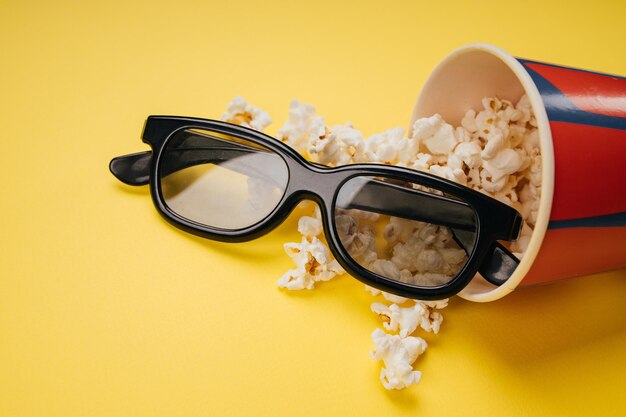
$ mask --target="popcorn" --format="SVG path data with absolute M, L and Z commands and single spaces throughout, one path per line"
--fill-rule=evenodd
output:
M 531 183 L 536 187 L 540 187 L 541 185 L 542 163 L 541 156 L 537 154 L 532 156 L 531 161 L 528 177 Z
M 464 163 L 470 168 L 478 168 L 482 163 L 480 142 L 475 140 L 461 143 L 454 149 L 454 155 Z
M 463 128 L 467 131 L 471 133 L 476 133 L 478 130 L 478 126 L 476 122 L 476 114 L 475 110 L 471 109 L 469 110 L 468 110 L 464 116 L 461 121 L 461 127 Z
M 458 143 L 469 142 L 472 138 L 470 132 L 469 132 L 461 126 L 460 126 L 455 129 L 454 133 L 457 139 Z
M 416 304 L 412 307 L 401 308 L 396 303 L 389 306 L 382 303 L 371 303 L 371 310 L 379 316 L 383 321 L 383 325 L 388 331 L 398 332 L 401 337 L 405 337 L 413 333 L 416 329 L 419 323 L 420 312 L 415 310 L 422 307 L 418 304 Z
M 540 193 L 540 187 L 535 186 L 531 181 L 525 185 L 520 192 L 519 197 L 522 204 L 522 211 L 521 211 L 523 219 L 530 225 L 534 225 L 535 223 L 540 201 L 539 199 Z
M 413 370 L 412 365 L 420 354 L 421 355 L 427 347 L 426 341 L 419 337 L 401 337 L 397 335 L 390 335 L 377 328 L 372 334 L 372 338 L 375 348 L 371 353 L 372 358 L 376 360 L 381 360 L 385 363 L 380 373 L 380 379 L 386 389 L 402 389 L 414 384 L 418 383 L 421 377 L 421 372 Z
M 490 173 L 490 175 L 493 181 L 498 181 L 502 178 L 510 174 L 517 172 L 527 160 L 527 158 L 524 151 L 518 151 L 508 148 L 507 148 L 500 151 L 491 159 L 484 162 L 484 170 Z
M 340 241 L 352 258 L 366 267 L 376 259 L 375 246 L 376 241 L 372 229 L 368 225 L 358 226 L 354 217 L 344 214 L 340 214 L 335 216 L 335 221 Z
M 310 135 L 308 146 L 308 153 L 313 161 L 331 166 L 335 166 L 344 165 L 352 162 L 352 156 L 356 153 L 357 147 L 362 145 L 363 139 L 360 131 L 353 128 L 352 124 L 348 122 L 344 125 L 333 126 L 332 128 L 325 127 L 323 134 Z
M 322 231 L 322 223 L 320 218 L 313 217 L 307 216 L 302 216 L 298 222 L 298 230 L 303 236 L 308 237 L 312 237 L 320 235 Z
M 412 236 L 404 243 L 400 242 L 393 247 L 392 257 L 391 259 L 399 268 L 406 269 L 410 271 L 417 271 L 417 259 L 416 254 L 420 254 L 428 245 L 416 236 Z
M 487 140 L 486 144 L 481 154 L 482 159 L 489 159 L 494 157 L 498 152 L 506 147 L 506 138 L 502 132 L 497 131 L 487 135 L 485 139 Z
M 278 138 L 292 147 L 300 153 L 305 153 L 307 149 L 309 136 L 312 128 L 315 129 L 315 134 L 320 135 L 320 130 L 323 125 L 323 118 L 316 116 L 316 108 L 309 104 L 299 102 L 295 99 L 290 103 L 289 120 L 278 130 Z
M 308 153 L 310 154 L 318 148 L 324 148 L 329 142 L 324 140 L 327 136 L 328 132 L 328 128 L 326 126 L 323 118 L 319 116 L 316 116 L 311 119 L 309 128 L 307 145 L 308 143 Z M 316 143 L 316 146 L 311 145 Z
M 408 241 L 416 230 L 421 224 L 418 222 L 393 216 L 389 218 L 389 223 L 384 227 L 383 236 L 390 245 L 398 241 L 403 243 Z
M 433 157 L 429 154 L 422 153 L 418 153 L 416 157 L 409 166 L 410 168 L 425 172 L 428 172 L 430 167 L 433 163 Z
M 460 168 L 454 169 L 448 166 L 432 165 L 428 171 L 430 173 L 452 181 L 455 181 L 465 186 L 467 182 L 467 178 L 464 172 Z
M 373 272 L 384 277 L 394 280 L 398 281 L 400 277 L 400 270 L 397 265 L 393 262 L 388 260 L 382 259 L 377 259 L 370 265 L 369 269 Z
M 508 123 L 509 121 L 502 117 L 504 115 L 499 110 L 501 109 L 504 103 L 497 98 L 483 98 L 482 103 L 484 110 L 480 111 L 476 116 L 475 121 L 477 128 L 478 128 L 476 132 L 482 139 L 487 139 L 492 135 L 502 135 L 505 139 L 508 135 Z
M 340 210 L 344 213 L 348 214 L 355 219 L 359 221 L 370 222 L 375 222 L 380 218 L 380 214 L 373 212 L 355 209 L 348 210 Z
M 516 110 L 520 113 L 520 117 L 517 119 L 518 124 L 522 124 L 530 122 L 531 118 L 534 117 L 532 113 L 532 109 L 531 105 L 530 100 L 527 95 L 523 95 L 515 106 Z
M 432 137 L 439 128 L 443 122 L 442 118 L 438 113 L 430 117 L 417 119 L 414 123 L 412 127 L 411 137 L 417 140 L 421 141 L 426 138 Z
M 252 128 L 259 131 L 263 131 L 271 122 L 271 120 L 268 113 L 249 104 L 243 97 L 237 96 L 228 104 L 226 113 L 225 111 L 222 116 L 221 120 L 243 126 Z
M 539 153 L 539 137 L 537 129 L 533 129 L 529 131 L 524 129 L 525 134 L 524 139 L 521 145 L 528 155 L 537 156 Z
M 286 272 L 278 281 L 278 286 L 290 290 L 313 289 L 316 282 L 331 280 L 335 275 L 345 273 L 336 260 L 332 259 L 330 252 L 327 246 L 317 238 L 313 236 L 304 236 L 301 243 L 286 243 L 284 246 L 285 251 L 294 261 L 297 267 Z
M 502 190 L 506 183 L 507 179 L 506 177 L 502 177 L 497 180 L 498 181 L 494 180 L 490 171 L 486 169 L 480 169 L 480 185 L 483 189 L 489 193 L 496 193 L 501 190 Z
M 428 332 L 438 333 L 443 319 L 442 315 L 434 310 L 447 306 L 447 299 L 438 304 L 428 304 L 428 302 L 417 301 L 413 306 L 407 307 L 400 307 L 395 303 L 388 306 L 382 303 L 373 303 L 371 306 L 372 311 L 380 316 L 383 321 L 383 325 L 388 331 L 398 332 L 399 335 L 404 338 L 414 333 L 418 326 Z
M 443 317 L 439 311 L 435 311 L 447 307 L 448 303 L 448 299 L 443 300 L 427 301 L 418 301 L 424 308 L 428 314 L 424 313 L 421 315 L 422 319 L 420 323 L 421 328 L 428 332 L 432 332 L 438 334 L 441 324 L 443 320 Z
M 456 145 L 458 140 L 454 132 L 454 128 L 450 125 L 444 122 L 440 114 L 436 114 L 429 118 L 418 119 L 413 126 L 413 133 L 412 137 L 423 143 L 432 154 L 439 155 L 447 155 L 453 150 Z
M 366 291 L 370 292 L 373 296 L 381 295 L 386 299 L 392 303 L 401 304 L 408 300 L 408 298 L 403 297 L 388 293 L 367 285 L 365 285 L 365 287 Z
M 365 139 L 364 145 L 362 147 L 357 155 L 361 162 L 375 162 L 391 164 L 397 159 L 400 149 L 402 140 L 404 136 L 404 129 L 400 128 L 393 128 L 384 132 L 373 135 Z
M 452 169 L 452 170 L 461 169 L 463 168 L 463 161 L 454 153 L 452 153 L 448 155 L 447 160 L 446 162 L 448 167 Z

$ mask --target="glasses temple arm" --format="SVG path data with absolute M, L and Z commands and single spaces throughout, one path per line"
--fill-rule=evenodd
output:
M 239 145 L 223 144 L 221 140 L 214 146 L 205 146 L 201 147 L 195 146 L 172 149 L 170 153 L 177 153 L 179 157 L 167 160 L 161 167 L 162 171 L 165 176 L 189 167 L 203 164 L 214 163 L 218 163 L 235 159 L 243 154 L 247 154 L 260 150 L 252 148 L 248 149 L 240 147 L 246 145 Z M 149 183 L 150 179 L 150 171 L 152 160 L 152 151 L 147 151 L 116 157 L 111 161 L 109 166 L 110 170 L 115 177 L 126 184 L 136 186 L 145 185 Z M 256 168 L 243 173 L 255 176 L 263 175 Z M 246 169 L 241 163 L 237 168 L 242 171 Z
M 111 160 L 109 167 L 110 171 L 117 179 L 126 184 L 134 186 L 145 185 L 149 183 L 150 177 L 150 169 L 152 158 L 152 151 L 147 151 L 138 153 L 130 154 L 117 157 Z
M 422 221 L 464 230 L 472 230 L 476 228 L 474 210 L 465 203 L 455 199 L 401 186 L 378 180 L 369 179 L 361 183 L 363 186 L 355 187 L 346 197 L 348 204 L 343 208 L 364 210 L 413 220 Z M 340 201 L 336 204 L 341 206 Z
M 520 260 L 514 255 L 503 245 L 497 241 L 495 241 L 490 254 L 479 267 L 479 273 L 489 282 L 497 286 L 501 285 L 505 282 L 512 276 L 520 262 Z

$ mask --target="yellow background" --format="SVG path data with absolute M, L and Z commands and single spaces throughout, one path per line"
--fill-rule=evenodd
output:
M 460 415 L 551 416 L 626 415 L 626 270 L 621 270 L 518 291 L 497 302 L 478 305 L 455 298 L 446 312 L 441 334 L 427 337 L 431 347 L 415 366 L 424 372 L 421 384 L 401 392 L 385 392 L 378 380 L 379 364 L 369 359 L 370 334 L 380 322 L 368 309 L 372 299 L 360 283 L 346 276 L 320 286 L 315 292 L 288 293 L 277 289 L 276 279 L 292 265 L 281 244 L 296 237 L 294 216 L 283 227 L 258 241 L 239 245 L 220 244 L 188 235 L 166 224 L 154 210 L 146 188 L 125 187 L 109 174 L 107 166 L 111 157 L 147 149 L 138 136 L 148 114 L 174 114 L 217 118 L 236 94 L 269 111 L 275 121 L 268 131 L 273 134 L 286 119 L 289 100 L 295 97 L 315 105 L 331 124 L 352 120 L 366 135 L 408 123 L 414 102 L 429 72 L 446 53 L 462 44 L 479 41 L 496 44 L 517 56 L 625 75 L 626 3 L 621 1 L 365 2 L 326 1 L 269 3 L 264 1 L 206 2 L 36 2 L 0 0 L 0 188 L 0 416 L 105 416 Z

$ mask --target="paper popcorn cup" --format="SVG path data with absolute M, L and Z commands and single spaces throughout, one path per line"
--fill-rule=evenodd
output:
M 536 224 L 526 252 L 515 272 L 507 282 L 498 288 L 481 279 L 475 279 L 459 295 L 467 300 L 483 302 L 499 299 L 520 285 L 543 283 L 608 270 L 626 267 L 626 78 L 515 58 L 499 48 L 485 44 L 471 44 L 453 51 L 437 66 L 427 81 L 413 111 L 411 126 L 416 119 L 438 113 L 449 123 L 459 126 L 467 109 L 480 109 L 483 97 L 497 97 L 517 102 L 524 93 L 530 99 L 537 122 L 542 158 L 541 198 Z

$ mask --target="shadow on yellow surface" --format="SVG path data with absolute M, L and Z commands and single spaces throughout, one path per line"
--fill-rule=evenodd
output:
M 626 305 L 623 300 L 626 293 L 626 269 L 589 276 L 576 278 L 548 284 L 519 288 L 501 301 L 479 305 L 455 302 L 451 310 L 451 316 L 464 315 L 464 321 L 471 323 L 471 332 L 467 332 L 466 337 L 470 337 L 492 355 L 494 359 L 503 361 L 513 368 L 522 368 L 534 365 L 569 350 L 583 347 L 603 338 L 616 336 L 626 331 Z M 481 310 L 478 317 L 477 309 Z

